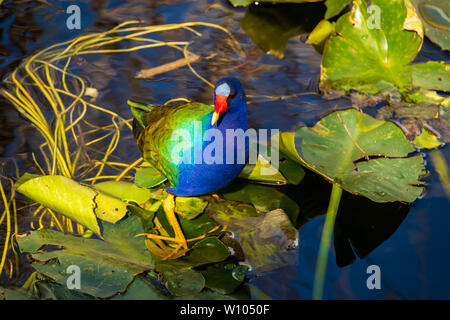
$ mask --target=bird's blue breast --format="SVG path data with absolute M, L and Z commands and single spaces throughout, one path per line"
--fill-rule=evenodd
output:
M 244 144 L 237 142 L 242 141 L 242 138 L 232 137 L 230 133 L 234 132 L 238 135 L 244 133 L 247 129 L 247 123 L 246 114 L 241 112 L 231 112 L 223 117 L 217 126 L 210 126 L 211 114 L 202 119 L 202 134 L 209 134 L 210 141 L 206 141 L 198 140 L 198 135 L 196 135 L 197 141 L 192 140 L 192 147 L 184 152 L 183 159 L 178 165 L 178 181 L 175 188 L 165 188 L 168 192 L 176 196 L 196 196 L 216 191 L 225 187 L 237 177 L 244 167 L 248 159 L 249 149 L 249 142 L 247 138 L 244 139 Z M 229 137 L 227 140 L 227 128 Z M 232 149 L 233 155 L 229 154 Z M 223 140 L 221 142 L 215 139 Z

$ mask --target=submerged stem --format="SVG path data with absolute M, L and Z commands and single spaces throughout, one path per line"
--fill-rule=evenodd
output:
M 313 292 L 312 296 L 314 300 L 321 300 L 323 295 L 323 291 L 326 269 L 328 254 L 336 216 L 338 210 L 341 197 L 342 193 L 342 189 L 337 185 L 333 183 L 329 204 L 326 215 L 325 223 L 323 228 L 317 261 L 314 281 Z

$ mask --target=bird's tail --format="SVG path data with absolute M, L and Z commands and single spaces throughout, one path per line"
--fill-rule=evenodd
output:
M 145 127 L 145 125 L 142 118 L 143 114 L 153 109 L 153 107 L 155 106 L 142 104 L 134 101 L 128 100 L 127 103 L 131 108 L 131 110 L 134 116 L 133 123 L 132 121 L 133 134 L 136 139 L 139 137 Z

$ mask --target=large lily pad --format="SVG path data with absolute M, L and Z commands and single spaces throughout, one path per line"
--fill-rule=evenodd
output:
M 174 260 L 166 261 L 162 261 L 156 264 L 156 271 L 157 271 L 163 274 L 165 284 L 170 293 L 176 296 L 181 296 L 200 293 L 205 285 L 205 279 L 201 273 L 193 270 L 193 268 L 204 265 L 224 261 L 230 254 L 228 248 L 219 240 L 215 237 L 209 237 L 197 242 L 187 254 L 186 256 Z
M 372 0 L 370 5 L 380 7 L 379 22 L 375 12 L 368 12 L 366 1 L 356 0 L 351 11 L 340 17 L 336 24 L 335 35 L 331 36 L 324 49 L 322 62 L 321 85 L 324 89 L 360 89 L 361 84 L 379 85 L 386 82 L 394 85 L 399 88 L 411 86 L 411 72 L 406 67 L 415 57 L 419 51 L 423 40 L 423 31 L 421 23 L 414 8 L 408 0 Z
M 113 223 L 123 218 L 127 212 L 127 204 L 116 198 L 82 185 L 64 176 L 36 176 L 26 176 L 18 181 L 16 185 L 17 191 L 23 194 L 32 200 L 48 208 L 58 212 L 74 220 L 83 225 L 101 237 L 100 229 L 97 218 Z
M 450 2 L 447 0 L 412 0 L 413 3 L 424 25 L 425 34 L 430 40 L 438 45 L 445 50 L 450 50 Z
M 134 236 L 144 231 L 138 217 L 130 217 L 115 224 L 103 222 L 103 233 L 105 240 L 95 239 L 87 239 L 47 229 L 32 231 L 30 235 L 18 239 L 19 246 L 22 252 L 30 252 L 35 260 L 32 265 L 39 272 L 53 279 L 58 283 L 65 286 L 68 277 L 67 268 L 71 265 L 79 266 L 81 273 L 81 287 L 78 291 L 97 297 L 105 298 L 124 291 L 135 275 L 153 267 L 153 260 L 145 245 L 143 238 L 135 238 Z M 51 245 L 62 246 L 63 249 L 45 252 L 38 249 L 44 245 Z
M 450 91 L 450 64 L 446 64 L 443 62 L 438 62 L 432 61 L 422 64 L 416 64 L 409 66 L 412 70 L 412 82 L 413 86 L 419 87 L 427 89 L 431 89 L 443 91 Z
M 146 188 L 141 188 L 132 183 L 123 181 L 105 181 L 107 182 L 102 182 L 95 185 L 94 186 L 95 189 L 105 194 L 107 194 L 126 202 L 133 202 L 138 204 L 142 204 L 149 200 L 151 196 L 151 191 Z
M 345 7 L 349 5 L 352 0 L 327 0 L 325 3 L 327 7 L 327 10 L 325 15 L 325 19 L 329 19 L 339 14 Z
M 391 122 L 377 120 L 365 114 L 354 109 L 337 111 L 323 118 L 313 128 L 303 127 L 294 132 L 282 133 L 280 139 L 280 149 L 293 159 L 325 177 L 330 182 L 338 184 L 347 191 L 356 194 L 362 195 L 376 202 L 382 202 L 399 201 L 412 202 L 423 193 L 423 183 L 419 178 L 426 173 L 422 155 L 409 155 L 416 150 L 411 142 L 407 140 L 401 129 Z

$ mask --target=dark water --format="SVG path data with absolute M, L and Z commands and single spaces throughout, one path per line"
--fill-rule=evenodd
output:
M 65 9 L 73 2 L 57 1 L 4 1 L 0 14 L 0 75 L 6 75 L 25 57 L 48 46 L 91 32 L 105 31 L 127 20 L 140 20 L 149 25 L 198 21 L 211 22 L 224 26 L 233 33 L 246 53 L 247 57 L 238 57 L 223 45 L 225 37 L 218 31 L 206 30 L 202 38 L 194 41 L 190 49 L 206 57 L 210 51 L 218 52 L 220 59 L 194 64 L 197 71 L 212 82 L 226 75 L 238 77 L 244 85 L 252 103 L 248 106 L 249 126 L 256 128 L 275 128 L 289 130 L 302 125 L 311 125 L 333 109 L 350 107 L 349 98 L 325 99 L 315 93 L 317 78 L 320 72 L 320 55 L 299 36 L 291 38 L 285 51 L 285 58 L 280 60 L 263 53 L 240 27 L 239 22 L 245 15 L 247 9 L 234 9 L 224 1 L 76 1 L 81 9 L 81 30 L 67 30 Z M 450 298 L 450 239 L 447 232 L 450 228 L 449 201 L 428 154 L 426 154 L 428 174 L 424 179 L 427 184 L 426 194 L 410 206 L 398 203 L 388 204 L 377 204 L 363 198 L 344 193 L 335 228 L 335 247 L 330 251 L 324 297 L 333 299 L 434 298 Z M 211 90 L 185 67 L 142 81 L 133 80 L 133 75 L 142 68 L 166 63 L 181 57 L 162 47 L 128 54 L 92 56 L 72 69 L 88 77 L 99 91 L 98 105 L 106 106 L 128 119 L 131 115 L 125 101 L 132 97 L 158 104 L 176 97 L 188 97 L 193 100 L 212 103 Z M 310 299 L 319 243 L 331 185 L 309 172 L 300 186 L 288 188 L 287 193 L 300 204 L 299 235 L 296 263 L 275 271 L 252 278 L 250 282 L 274 299 Z M 23 172 L 31 165 L 29 158 L 30 151 L 34 150 L 35 133 L 10 105 L 0 99 L 0 161 L 7 163 L 14 157 Z M 450 60 L 448 56 L 426 40 L 417 61 L 430 60 Z M 366 285 L 367 269 L 372 264 L 381 268 L 381 290 L 369 290 Z M 137 148 L 130 141 L 122 160 L 126 162 L 138 157 Z M 28 231 L 30 217 L 20 216 L 20 231 Z M 179 33 L 171 32 L 158 36 L 162 40 L 180 39 Z M 449 163 L 450 150 L 447 146 L 440 149 Z M 294 96 L 286 99 L 271 99 L 266 96 Z M 194 40 L 191 33 L 186 32 L 183 40 Z M 3 169 L 9 175 L 12 170 L 8 165 Z M 308 7 L 296 7 L 300 12 Z

